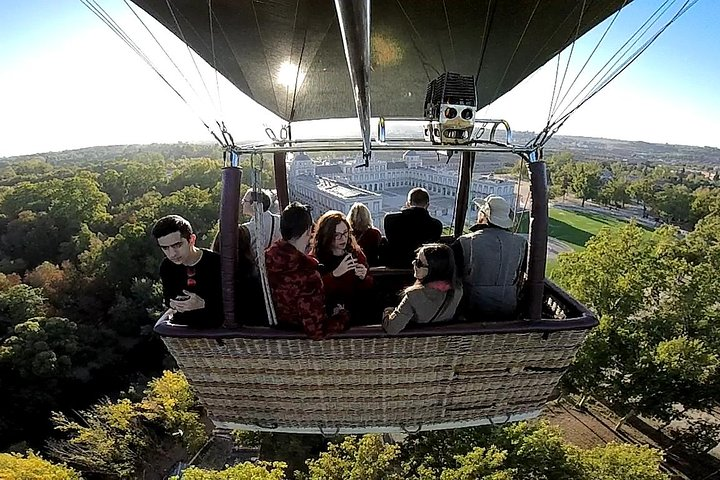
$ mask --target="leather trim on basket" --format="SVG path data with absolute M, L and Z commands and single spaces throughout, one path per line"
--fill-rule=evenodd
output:
M 480 335 L 511 333 L 538 333 L 549 334 L 555 332 L 591 329 L 598 324 L 596 317 L 586 308 L 549 280 L 546 280 L 546 291 L 562 304 L 568 311 L 568 318 L 560 320 L 556 319 L 544 319 L 536 321 L 468 322 L 458 322 L 405 329 L 394 337 L 418 337 Z M 195 329 L 169 323 L 169 316 L 167 311 L 155 324 L 154 332 L 164 337 L 187 338 L 209 338 L 213 339 L 234 338 L 301 339 L 308 339 L 303 332 L 266 327 L 245 327 L 234 329 Z M 328 337 L 328 340 L 360 338 L 380 338 L 389 336 L 379 324 L 352 328 L 347 331 Z M 399 269 L 386 269 L 375 269 L 375 273 L 397 274 Z

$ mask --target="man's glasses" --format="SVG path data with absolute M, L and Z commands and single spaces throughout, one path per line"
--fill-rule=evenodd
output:
M 196 271 L 194 267 L 187 267 L 186 272 L 187 277 L 187 281 L 186 283 L 187 287 L 195 287 L 196 285 L 196 281 L 194 278 Z

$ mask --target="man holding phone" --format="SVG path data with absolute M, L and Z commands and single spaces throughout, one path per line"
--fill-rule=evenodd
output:
M 202 249 L 195 246 L 196 238 L 191 225 L 186 219 L 177 215 L 168 215 L 158 220 L 152 230 L 152 234 L 166 257 L 160 265 L 160 276 L 163 288 L 164 303 L 173 310 L 173 323 L 198 328 L 206 328 L 219 327 L 223 322 L 221 290 L 220 255 L 207 249 Z

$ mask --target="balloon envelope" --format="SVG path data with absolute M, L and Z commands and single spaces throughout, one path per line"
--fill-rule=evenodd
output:
M 510 90 L 579 37 L 627 4 L 629 0 L 373 0 L 371 4 L 371 72 L 370 76 L 371 110 L 373 116 L 396 117 L 422 117 L 427 83 L 445 70 L 475 76 L 479 108 L 487 105 Z M 214 0 L 210 3 L 196 0 L 132 0 L 175 34 L 248 96 L 287 121 L 309 120 L 355 116 L 356 112 L 335 6 L 333 0 Z

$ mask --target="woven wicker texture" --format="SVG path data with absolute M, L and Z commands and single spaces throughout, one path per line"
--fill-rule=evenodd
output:
M 394 427 L 431 429 L 432 425 L 468 422 L 490 417 L 516 415 L 537 411 L 545 404 L 586 336 L 588 330 L 570 330 L 548 333 L 493 333 L 415 337 L 338 338 L 319 341 L 302 339 L 252 338 L 227 338 L 221 342 L 206 338 L 163 338 L 164 342 L 184 372 L 214 421 L 253 425 L 259 428 L 294 429 L 368 429 Z M 556 299 L 546 305 L 557 319 L 565 316 Z

